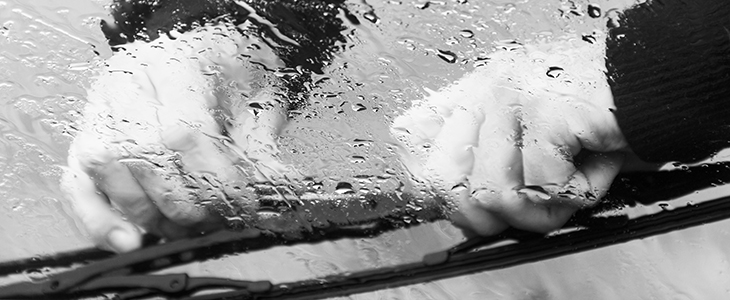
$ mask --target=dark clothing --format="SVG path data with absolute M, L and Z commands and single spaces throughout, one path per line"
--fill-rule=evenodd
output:
M 608 76 L 617 108 L 615 112 L 619 124 L 633 151 L 645 161 L 666 162 L 670 161 L 691 162 L 707 158 L 722 149 L 730 146 L 730 32 L 730 0 L 655 0 L 629 8 L 620 17 L 617 28 L 610 28 L 607 43 L 607 64 Z
M 343 4 L 344 0 L 310 0 L 306 1 L 288 0 L 249 0 L 245 2 L 253 11 L 236 3 L 241 1 L 217 0 L 115 0 L 111 11 L 117 26 L 112 26 L 103 20 L 101 24 L 102 29 L 111 46 L 120 45 L 137 40 L 151 41 L 174 29 L 181 32 L 218 20 L 223 20 L 238 25 L 248 20 L 257 26 L 265 42 L 272 40 L 277 44 L 269 44 L 289 67 L 297 67 L 313 72 L 320 73 L 336 47 L 336 42 L 346 42 L 341 32 L 345 29 L 343 22 L 338 16 L 342 13 L 352 22 L 357 23 L 357 19 L 347 11 Z M 280 38 L 273 30 L 278 30 L 287 38 L 296 41 L 299 45 L 295 46 Z
M 293 110 L 306 106 L 309 90 L 312 85 L 311 73 L 321 74 L 335 52 L 347 42 L 342 33 L 345 29 L 343 17 L 353 24 L 359 24 L 358 19 L 348 11 L 344 4 L 344 0 L 279 0 L 275 1 L 261 0 L 234 1 L 230 0 L 114 0 L 111 11 L 115 21 L 114 25 L 101 21 L 101 28 L 111 46 L 119 46 L 136 40 L 151 41 L 173 30 L 184 32 L 200 26 L 216 22 L 225 22 L 236 25 L 249 21 L 263 42 L 267 44 L 288 67 L 296 71 L 280 78 L 284 87 L 288 109 Z M 237 4 L 242 1 L 244 5 Z
M 623 12 L 616 27 L 610 29 L 607 41 L 607 71 L 616 106 L 615 114 L 622 130 L 634 152 L 646 161 L 661 162 L 673 161 L 690 162 L 703 159 L 730 145 L 730 105 L 725 105 L 725 101 L 730 99 L 730 0 L 654 0 L 633 7 Z M 151 40 L 174 29 L 182 31 L 222 18 L 237 25 L 247 20 L 257 24 L 264 41 L 273 40 L 276 44 L 270 44 L 287 66 L 319 74 L 337 49 L 337 43 L 346 41 L 341 32 L 345 29 L 341 15 L 357 25 L 358 20 L 347 11 L 342 0 L 312 0 L 308 1 L 286 0 L 246 0 L 253 12 L 229 0 L 115 0 L 112 11 L 117 27 L 102 22 L 102 29 L 112 45 L 119 45 L 136 40 Z M 296 78 L 284 78 L 291 103 L 305 103 L 307 74 Z M 270 26 L 259 22 L 262 16 L 284 35 L 301 45 L 293 46 L 279 39 Z

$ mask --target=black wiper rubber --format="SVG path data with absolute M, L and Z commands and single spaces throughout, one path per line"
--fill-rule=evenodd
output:
M 375 236 L 384 232 L 430 222 L 447 219 L 447 212 L 442 199 L 425 202 L 419 200 L 408 194 L 372 194 L 363 199 L 343 201 L 336 206 L 333 201 L 300 201 L 279 216 L 258 220 L 254 229 L 259 230 L 263 233 L 259 238 L 228 242 L 210 249 L 197 249 L 196 260 L 204 260 L 241 252 L 261 250 L 278 245 L 289 245 L 301 243 L 310 243 L 347 238 L 366 238 Z M 66 267 L 112 257 L 113 253 L 93 248 L 89 248 L 46 256 L 42 256 L 12 261 L 0 262 L 0 276 L 43 268 Z M 146 235 L 147 240 L 144 244 L 151 245 L 156 242 L 155 238 Z M 192 243 L 196 238 L 189 239 Z

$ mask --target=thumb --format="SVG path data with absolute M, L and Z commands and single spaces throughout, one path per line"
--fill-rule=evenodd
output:
M 504 194 L 496 199 L 490 199 L 489 193 L 477 193 L 474 197 L 489 211 L 505 221 L 511 226 L 520 229 L 537 232 L 549 232 L 563 226 L 578 209 L 593 206 L 606 194 L 613 180 L 620 170 L 624 159 L 624 154 L 620 152 L 612 152 L 608 153 L 593 153 L 587 157 L 564 185 L 558 186 L 553 184 L 542 186 L 538 189 L 534 187 L 526 187 L 511 193 Z M 547 196 L 541 193 L 533 193 L 533 190 L 541 190 L 547 192 Z

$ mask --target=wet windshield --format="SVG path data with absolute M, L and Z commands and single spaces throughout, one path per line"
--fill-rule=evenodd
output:
M 267 107 L 285 106 L 288 123 L 277 130 L 276 150 L 263 147 L 258 158 L 240 163 L 238 172 L 267 179 L 229 185 L 242 195 L 256 194 L 264 200 L 251 205 L 224 205 L 218 208 L 233 228 L 252 221 L 262 222 L 261 228 L 285 231 L 293 227 L 271 220 L 297 208 L 295 201 L 313 199 L 342 210 L 343 215 L 313 215 L 305 221 L 315 225 L 327 218 L 353 224 L 391 212 L 390 207 L 375 209 L 378 195 L 397 200 L 393 206 L 407 213 L 397 215 L 402 224 L 426 223 L 368 238 L 356 238 L 308 245 L 284 246 L 177 267 L 164 272 L 186 272 L 191 275 L 288 282 L 418 261 L 426 254 L 442 250 L 466 239 L 441 213 L 424 220 L 423 209 L 452 209 L 439 191 L 424 187 L 411 177 L 412 170 L 400 160 L 401 147 L 390 126 L 413 105 L 491 61 L 490 54 L 528 45 L 556 41 L 572 35 L 592 44 L 619 12 L 636 1 L 463 1 L 367 1 L 346 1 L 339 9 L 328 9 L 342 24 L 325 49 L 290 41 L 285 29 L 264 36 L 281 36 L 280 40 L 262 40 L 254 23 L 239 24 L 239 47 L 247 49 L 243 58 L 252 64 L 245 77 L 233 77 L 226 70 L 210 69 L 220 84 L 215 93 L 220 105 L 214 107 L 217 123 L 231 133 L 238 128 L 231 116 L 245 112 L 257 117 L 267 114 Z M 72 140 L 86 124 L 81 123 L 91 84 L 114 54 L 98 24 L 109 19 L 110 0 L 36 1 L 0 1 L 0 170 L 1 262 L 94 247 L 75 217 L 59 186 Z M 561 258 L 500 270 L 354 296 L 358 299 L 554 299 L 577 298 L 615 299 L 632 298 L 723 298 L 728 281 L 726 248 L 730 240 L 724 228 L 728 223 L 722 222 Z M 651 199 L 662 202 L 620 211 L 635 216 L 728 194 L 727 188 L 720 186 L 678 199 Z M 1 279 L 0 284 L 24 279 L 40 280 L 55 270 L 41 269 Z M 316 53 L 301 61 L 286 58 L 287 49 L 311 47 Z M 353 200 L 373 208 L 374 214 L 346 214 Z M 128 99 L 129 116 L 146 110 Z M 275 153 L 281 165 L 266 164 L 268 153 Z M 201 29 L 202 37 L 227 29 Z M 559 77 L 561 69 L 550 69 L 549 77 Z M 135 51 L 133 45 L 117 51 Z M 112 125 L 108 132 L 120 130 Z

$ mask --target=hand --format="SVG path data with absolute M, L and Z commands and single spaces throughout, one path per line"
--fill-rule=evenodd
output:
M 416 179 L 452 196 L 460 209 L 452 218 L 456 224 L 481 235 L 493 235 L 511 226 L 529 231 L 547 232 L 561 227 L 578 209 L 595 205 L 605 194 L 621 167 L 627 145 L 612 113 L 613 101 L 604 73 L 604 44 L 587 44 L 579 40 L 527 46 L 516 50 L 495 52 L 486 63 L 454 84 L 417 103 L 393 122 L 392 133 L 403 145 L 401 153 L 404 163 Z
M 173 239 L 223 227 L 224 223 L 220 215 L 207 203 L 214 199 L 226 200 L 241 198 L 247 180 L 273 180 L 290 170 L 276 160 L 275 136 L 284 119 L 281 107 L 269 90 L 252 91 L 256 95 L 246 99 L 224 99 L 220 84 L 244 86 L 252 79 L 250 64 L 241 60 L 240 52 L 251 48 L 244 45 L 250 41 L 234 30 L 229 30 L 223 26 L 215 26 L 177 36 L 174 41 L 164 36 L 153 42 L 127 45 L 107 61 L 107 65 L 91 86 L 78 133 L 70 148 L 67 168 L 62 184 L 77 218 L 95 243 L 105 249 L 124 252 L 140 248 L 142 232 L 149 232 L 165 238 Z M 256 101 L 262 109 L 253 114 L 247 105 Z M 230 117 L 217 112 L 222 107 L 230 111 Z M 226 100 L 239 105 L 226 105 Z M 224 127 L 228 135 L 222 134 Z

